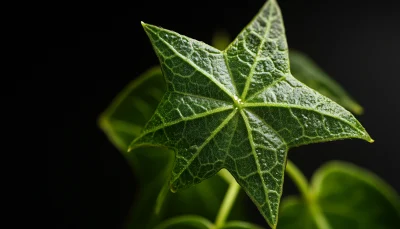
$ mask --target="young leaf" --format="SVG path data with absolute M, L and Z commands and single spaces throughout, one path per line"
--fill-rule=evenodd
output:
M 291 49 L 289 52 L 290 64 L 291 71 L 294 76 L 303 83 L 317 91 L 322 94 L 328 97 L 354 113 L 359 115 L 363 113 L 363 109 L 342 87 L 330 77 L 310 58 L 305 54 Z
M 370 172 L 351 164 L 343 162 L 330 162 L 319 169 L 314 175 L 312 181 L 312 187 L 310 191 L 313 198 L 312 202 L 307 202 L 302 199 L 294 197 L 286 198 L 282 201 L 278 229 L 298 229 L 300 224 L 304 229 L 323 229 L 327 228 L 334 229 L 352 229 L 356 228 L 369 229 L 391 229 L 400 228 L 400 200 L 398 195 L 391 187 L 378 177 Z M 317 219 L 320 223 L 316 224 Z
M 235 178 L 254 202 L 271 227 L 275 227 L 282 188 L 287 152 L 289 148 L 306 144 L 349 138 L 358 138 L 373 142 L 368 134 L 352 114 L 334 102 L 302 84 L 290 74 L 286 39 L 280 10 L 275 0 L 269 0 L 253 20 L 223 52 L 203 43 L 166 29 L 142 23 L 158 57 L 167 83 L 167 91 L 153 116 L 146 125 L 141 135 L 131 143 L 129 151 L 142 146 L 160 146 L 172 149 L 177 153 L 170 183 L 172 192 L 192 186 L 212 176 L 225 167 Z

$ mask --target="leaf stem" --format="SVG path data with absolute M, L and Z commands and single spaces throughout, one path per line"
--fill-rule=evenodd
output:
M 311 198 L 310 197 L 308 189 L 308 182 L 306 178 L 303 174 L 297 167 L 294 163 L 289 160 L 287 160 L 286 171 L 289 176 L 294 182 L 298 188 L 303 197 L 308 201 L 310 201 Z
M 232 182 L 236 182 L 235 180 L 229 172 L 225 169 L 221 169 L 218 173 L 219 176 L 223 179 L 229 184 L 234 183 Z
M 225 196 L 218 213 L 215 222 L 215 229 L 221 228 L 224 225 L 227 218 L 230 212 L 238 194 L 240 189 L 240 185 L 232 178 L 234 180 L 231 180 L 230 184 Z
M 322 212 L 318 204 L 314 202 L 312 202 L 308 204 L 309 211 L 310 211 L 312 216 L 313 216 L 314 221 L 319 229 L 332 229 L 325 216 Z
M 318 204 L 314 199 L 313 194 L 309 189 L 309 185 L 307 180 L 303 173 L 299 170 L 295 164 L 289 160 L 287 160 L 287 162 L 286 171 L 289 176 L 294 182 L 298 188 L 303 197 L 307 203 L 307 206 L 310 212 L 314 219 L 314 221 L 319 229 L 331 229 L 331 227 L 322 212 Z

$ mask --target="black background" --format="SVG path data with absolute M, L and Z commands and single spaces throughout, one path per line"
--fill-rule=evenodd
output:
M 35 87 L 45 103 L 46 112 L 48 151 L 48 192 L 53 221 L 52 228 L 119 228 L 126 215 L 136 190 L 135 179 L 126 161 L 110 143 L 96 125 L 96 118 L 109 104 L 115 95 L 130 81 L 150 67 L 159 63 L 141 26 L 140 21 L 161 26 L 210 44 L 214 32 L 223 28 L 234 38 L 259 10 L 264 1 L 244 1 L 240 3 L 226 1 L 188 1 L 184 3 L 144 1 L 131 8 L 97 8 L 93 6 L 82 10 L 76 7 L 55 6 L 37 17 L 44 29 L 33 34 L 40 41 L 35 45 L 41 50 L 32 57 L 33 79 L 19 82 L 26 87 Z M 317 1 L 281 0 L 279 3 L 283 14 L 289 47 L 304 51 L 351 93 L 365 107 L 365 114 L 358 118 L 376 142 L 372 144 L 358 140 L 350 140 L 305 146 L 291 150 L 288 156 L 310 177 L 314 170 L 325 161 L 336 159 L 353 162 L 374 172 L 400 191 L 400 183 L 398 178 L 400 157 L 398 147 L 400 106 L 399 102 L 400 8 L 396 1 Z M 286 179 L 284 195 L 296 193 L 295 187 Z

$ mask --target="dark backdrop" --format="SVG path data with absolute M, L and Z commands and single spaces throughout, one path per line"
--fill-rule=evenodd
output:
M 132 8 L 99 8 L 91 7 L 84 10 L 55 6 L 43 14 L 37 15 L 45 29 L 34 34 L 40 41 L 37 45 L 40 49 L 32 59 L 34 80 L 20 81 L 27 87 L 37 86 L 34 90 L 42 95 L 47 109 L 45 116 L 48 126 L 48 192 L 53 221 L 52 228 L 118 228 L 124 220 L 136 189 L 134 176 L 125 160 L 109 142 L 96 125 L 96 118 L 109 104 L 113 98 L 126 84 L 151 66 L 159 63 L 141 26 L 140 21 L 162 26 L 210 44 L 212 34 L 219 29 L 225 29 L 234 38 L 259 10 L 265 1 L 244 1 L 240 3 L 226 1 L 187 1 L 183 4 L 173 3 L 160 4 L 153 1 L 145 1 Z M 323 162 L 333 159 L 349 161 L 372 170 L 400 191 L 400 183 L 398 178 L 400 157 L 398 148 L 400 107 L 399 98 L 400 8 L 396 1 L 319 1 L 279 0 L 283 14 L 289 47 L 304 51 L 351 93 L 365 107 L 365 114 L 359 118 L 376 143 L 370 144 L 357 139 L 305 146 L 291 150 L 288 156 L 309 176 Z M 296 189 L 287 178 L 284 193 L 295 193 Z

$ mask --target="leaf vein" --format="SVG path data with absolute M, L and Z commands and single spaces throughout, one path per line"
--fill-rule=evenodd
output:
M 270 213 L 271 216 L 273 216 L 271 206 L 268 195 L 267 196 L 268 191 L 266 187 L 267 187 L 264 179 L 262 175 L 261 165 L 260 165 L 258 156 L 257 155 L 255 151 L 254 140 L 251 131 L 251 129 L 249 121 L 242 109 L 240 112 L 240 113 L 243 118 L 248 134 L 249 140 L 252 150 L 252 155 L 254 156 L 256 163 L 258 174 L 260 177 L 262 184 L 266 201 L 268 204 L 268 209 Z
M 213 131 L 210 135 L 202 144 L 193 155 L 187 162 L 187 163 L 179 173 L 175 175 L 176 179 L 179 178 L 182 173 L 186 170 L 187 170 L 190 165 L 193 161 L 200 153 L 205 146 L 225 127 L 234 116 L 237 112 L 236 108 L 235 110 L 233 110 L 223 122 Z M 175 180 L 171 181 L 174 182 Z
M 171 45 L 162 38 L 163 37 L 158 36 L 161 41 L 167 46 L 179 57 L 190 65 L 198 71 L 204 75 L 208 78 L 214 83 L 223 91 L 230 97 L 233 99 L 233 96 L 226 87 L 219 82 L 210 74 L 198 66 L 192 61 L 187 58 L 180 53 Z

